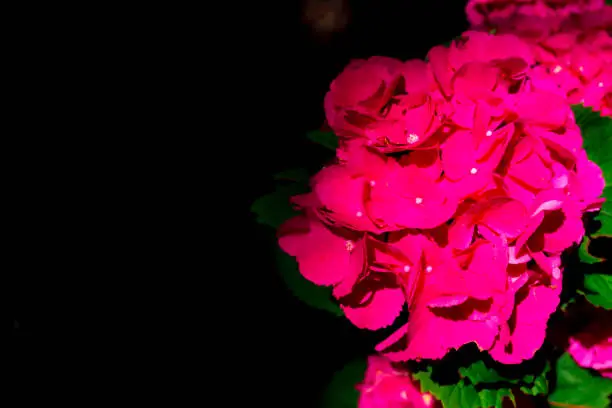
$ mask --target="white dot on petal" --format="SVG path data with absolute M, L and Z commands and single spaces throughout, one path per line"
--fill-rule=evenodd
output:
M 421 204 L 423 202 L 423 198 L 419 197 L 416 197 L 415 200 L 416 204 Z
M 403 268 L 403 271 L 406 273 L 408 273 L 410 270 L 411 269 L 409 265 L 405 265 Z
M 406 391 L 404 389 L 400 394 L 401 398 L 405 400 L 408 399 L 408 396 Z
M 598 85 L 598 87 L 603 87 L 604 85 L 604 83 L 603 82 L 599 82 Z
M 489 129 L 486 133 L 487 138 L 488 137 L 492 136 L 493 132 L 490 130 Z
M 427 273 L 431 273 L 433 269 L 433 267 L 432 266 L 428 266 L 425 268 Z
M 359 211 L 356 213 L 357 218 L 358 217 L 362 217 L 363 216 L 363 212 Z
M 558 65 L 553 69 L 553 73 L 557 74 L 558 73 L 562 70 L 562 67 L 559 65 Z
M 561 275 L 561 271 L 560 268 L 556 267 L 555 266 L 552 270 L 552 275 L 554 279 L 559 279 Z
M 429 407 L 432 404 L 433 400 L 432 396 L 429 394 L 427 393 L 422 395 L 423 403 L 424 401 L 425 405 Z
M 374 187 L 376 184 L 377 183 L 373 180 L 372 179 L 369 183 L 371 187 Z
M 407 138 L 407 143 L 409 144 L 413 144 L 419 141 L 419 136 L 413 133 L 410 133 Z
M 351 252 L 354 249 L 355 245 L 353 241 L 349 240 L 348 239 L 345 243 L 345 247 L 347 251 Z
M 580 72 L 584 72 L 584 67 L 582 66 L 580 66 L 579 69 Z
M 477 173 L 478 172 L 477 168 L 472 168 L 470 171 L 471 174 L 473 175 Z

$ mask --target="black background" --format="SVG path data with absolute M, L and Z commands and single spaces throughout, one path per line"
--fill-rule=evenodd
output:
M 303 4 L 297 1 L 282 11 L 272 4 L 242 27 L 242 20 L 226 21 L 227 34 L 246 46 L 231 51 L 236 61 L 218 58 L 218 66 L 235 68 L 236 73 L 222 80 L 229 119 L 210 121 L 210 111 L 204 111 L 206 126 L 220 126 L 236 146 L 210 139 L 212 146 L 228 154 L 236 165 L 227 166 L 240 173 L 240 224 L 206 225 L 204 229 L 187 228 L 190 232 L 163 237 L 185 242 L 160 275 L 161 263 L 149 259 L 160 255 L 150 248 L 142 251 L 142 237 L 152 235 L 163 223 L 161 213 L 142 215 L 149 204 L 127 205 L 127 195 L 112 196 L 100 190 L 88 197 L 73 193 L 95 182 L 92 178 L 73 179 L 80 166 L 71 165 L 56 171 L 58 164 L 72 162 L 74 145 L 55 145 L 57 138 L 22 146 L 27 165 L 41 159 L 36 169 L 19 168 L 29 176 L 17 221 L 22 224 L 7 250 L 18 260 L 9 270 L 16 280 L 10 290 L 15 321 L 10 356 L 16 367 L 11 376 L 26 387 L 26 395 L 46 394 L 49 390 L 87 404 L 122 390 L 143 389 L 136 400 L 162 392 L 174 378 L 186 378 L 184 389 L 217 394 L 210 384 L 217 380 L 225 389 L 219 398 L 243 398 L 270 406 L 315 406 L 320 392 L 336 370 L 355 357 L 371 354 L 374 343 L 385 335 L 360 331 L 344 320 L 307 307 L 289 294 L 275 271 L 269 230 L 256 224 L 248 208 L 256 198 L 273 190 L 272 175 L 285 168 L 318 166 L 327 156 L 321 149 L 305 140 L 305 132 L 321 127 L 324 120 L 323 98 L 331 81 L 351 59 L 380 55 L 402 59 L 423 58 L 431 47 L 448 41 L 467 29 L 463 0 L 348 1 L 351 15 L 346 29 L 321 42 L 303 22 Z M 202 251 L 203 236 L 227 247 L 237 244 L 241 252 L 229 252 L 225 267 L 210 266 L 204 273 L 217 276 L 225 286 L 191 284 L 201 276 L 201 258 L 178 265 L 186 253 Z M 162 151 L 154 160 L 161 174 L 184 161 Z M 135 196 L 146 172 L 139 169 L 121 187 Z M 186 101 L 193 106 L 204 102 L 222 105 L 204 89 L 196 99 Z M 115 224 L 108 212 L 117 208 L 129 218 Z M 142 147 L 156 141 L 151 137 L 142 142 L 132 157 L 140 157 Z M 91 122 L 87 122 L 80 135 L 91 135 Z M 104 157 L 104 172 L 116 163 Z M 53 106 L 54 100 L 39 100 L 41 107 Z M 71 183 L 59 183 L 64 174 L 70 174 Z M 179 280 L 177 291 L 171 288 L 170 280 Z M 54 82 L 50 74 L 38 82 Z M 103 209 L 86 210 L 94 202 Z M 194 183 L 201 183 L 200 173 L 195 172 Z M 156 182 L 164 179 L 156 173 Z

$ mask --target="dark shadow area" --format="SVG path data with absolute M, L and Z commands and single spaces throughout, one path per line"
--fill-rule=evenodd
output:
M 333 156 L 307 141 L 304 134 L 308 131 L 320 128 L 324 121 L 323 99 L 331 81 L 351 59 L 380 55 L 402 59 L 423 58 L 431 47 L 447 42 L 467 29 L 463 1 L 441 1 L 414 2 L 400 1 L 370 2 L 349 1 L 350 17 L 345 29 L 320 42 L 297 17 L 292 29 L 299 40 L 297 44 L 290 44 L 287 39 L 271 45 L 270 53 L 275 55 L 272 64 L 276 66 L 263 81 L 268 98 L 280 101 L 271 108 L 268 131 L 258 130 L 271 149 L 256 149 L 245 168 L 250 168 L 248 176 L 249 198 L 245 208 L 256 198 L 273 190 L 272 174 L 287 168 L 316 166 Z M 265 298 L 258 306 L 266 316 L 265 321 L 257 323 L 256 331 L 267 334 L 267 344 L 262 345 L 263 359 L 270 366 L 264 371 L 274 378 L 275 390 L 269 394 L 271 398 L 289 402 L 291 406 L 316 407 L 320 391 L 328 382 L 335 371 L 354 358 L 373 353 L 375 344 L 391 332 L 386 330 L 381 333 L 357 329 L 346 320 L 301 304 L 286 289 L 274 269 L 273 250 L 262 237 L 266 229 L 253 224 L 253 252 L 262 281 L 258 286 L 265 290 Z
M 354 358 L 373 352 L 373 346 L 388 334 L 355 329 L 347 320 L 304 306 L 289 293 L 275 270 L 274 249 L 265 237 L 270 232 L 256 224 L 248 209 L 256 198 L 273 190 L 273 175 L 283 169 L 299 167 L 313 168 L 330 156 L 304 138 L 304 132 L 319 128 L 324 122 L 323 99 L 331 81 L 351 59 L 380 55 L 403 59 L 424 58 L 429 48 L 449 41 L 467 28 L 463 1 L 433 0 L 423 1 L 395 0 L 391 1 L 349 1 L 350 14 L 344 28 L 321 41 L 304 23 L 304 5 L 298 2 L 288 10 L 274 9 L 268 15 L 246 16 L 250 21 L 248 29 L 232 21 L 227 36 L 236 36 L 248 44 L 244 50 L 232 50 L 241 60 L 236 62 L 216 57 L 213 62 L 238 68 L 239 73 L 225 84 L 235 103 L 227 108 L 234 112 L 230 121 L 221 120 L 205 109 L 207 125 L 233 137 L 222 139 L 206 134 L 206 141 L 229 160 L 223 174 L 204 175 L 236 181 L 229 189 L 240 190 L 239 207 L 243 216 L 237 229 L 226 219 L 221 226 L 206 225 L 207 234 L 188 224 L 192 244 L 180 253 L 202 251 L 209 239 L 222 241 L 225 246 L 240 245 L 229 257 L 206 258 L 206 274 L 224 276 L 220 285 L 198 282 L 206 291 L 183 288 L 193 284 L 185 280 L 175 294 L 163 281 L 184 273 L 199 276 L 201 260 L 186 268 L 177 260 L 150 268 L 143 259 L 125 261 L 136 253 L 140 225 L 128 218 L 104 245 L 104 255 L 84 238 L 103 229 L 106 212 L 85 214 L 79 229 L 69 230 L 55 211 L 39 212 L 40 205 L 64 196 L 53 176 L 35 174 L 40 185 L 27 185 L 27 189 L 40 195 L 28 203 L 28 221 L 32 227 L 13 241 L 23 262 L 14 272 L 18 277 L 13 293 L 16 324 L 13 329 L 14 357 L 21 373 L 13 373 L 16 378 L 37 377 L 36 383 L 60 383 L 73 389 L 86 385 L 111 392 L 143 384 L 139 371 L 169 375 L 189 375 L 197 385 L 184 385 L 188 389 L 210 388 L 208 375 L 235 388 L 230 390 L 266 406 L 316 407 L 319 393 L 335 371 Z M 123 216 L 142 213 L 146 208 L 124 208 L 129 193 L 121 192 L 119 201 L 109 203 L 107 210 L 120 208 Z M 208 192 L 222 207 L 230 202 L 223 192 Z M 181 369 L 164 370 L 160 369 L 169 359 Z M 172 159 L 162 156 L 157 166 L 173 166 Z M 207 214 L 206 222 L 217 223 L 217 213 Z M 161 228 L 159 219 L 155 219 L 145 228 Z M 192 103 L 201 115 L 200 104 L 207 94 Z M 207 152 L 204 160 L 225 160 Z M 141 180 L 131 180 L 129 189 L 137 189 Z M 81 167 L 65 167 L 70 176 Z M 157 386 L 144 386 L 143 396 Z M 87 203 L 74 202 L 75 212 Z M 149 169 L 142 169 L 143 179 L 150 177 Z M 217 232 L 228 230 L 227 237 L 217 237 Z M 93 383 L 91 374 L 105 381 Z M 196 140 L 199 130 L 188 135 Z M 99 400 L 98 394 L 90 394 L 93 401 Z M 53 145 L 52 151 L 67 149 Z M 198 344 L 187 351 L 189 342 Z M 212 307 L 200 303 L 212 300 Z M 45 156 L 46 145 L 38 154 Z M 71 236 L 64 245 L 63 235 Z M 140 146 L 134 156 L 143 154 Z

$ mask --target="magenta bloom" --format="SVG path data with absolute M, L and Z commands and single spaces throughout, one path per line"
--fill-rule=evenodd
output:
M 358 408 L 428 408 L 434 406 L 435 401 L 430 394 L 420 392 L 418 386 L 412 379 L 408 372 L 393 367 L 390 361 L 382 357 L 376 356 L 370 356 L 368 359 L 368 365 L 363 383 L 358 385 L 360 396 L 358 404 Z
M 404 63 L 386 57 L 373 57 L 366 61 L 360 60 L 353 61 L 332 83 L 330 89 L 325 98 L 325 109 L 328 124 L 342 140 L 358 139 L 383 151 L 399 151 L 423 145 L 438 129 L 440 122 L 436 112 L 437 102 L 432 93 L 435 89 L 435 82 L 427 64 L 419 60 L 412 60 Z
M 359 328 L 375 330 L 392 325 L 404 309 L 410 311 L 407 321 L 394 333 L 376 348 L 391 361 L 442 358 L 448 351 L 473 343 L 500 362 L 512 364 L 531 358 L 543 343 L 549 317 L 558 305 L 563 271 L 562 252 L 580 243 L 584 234 L 583 213 L 600 209 L 605 184 L 600 167 L 589 160 L 582 146 L 582 136 L 571 111 L 568 94 L 578 92 L 604 112 L 606 96 L 587 85 L 596 80 L 605 83 L 597 89 L 607 89 L 609 80 L 600 61 L 592 60 L 592 49 L 574 47 L 580 36 L 560 32 L 561 23 L 534 31 L 532 44 L 512 35 L 492 35 L 471 30 L 447 47 L 434 47 L 428 54 L 428 61 L 401 61 L 379 57 L 353 62 L 333 82 L 324 102 L 328 123 L 340 138 L 336 159 L 310 179 L 311 192 L 292 199 L 303 214 L 286 222 L 279 230 L 279 244 L 284 251 L 296 258 L 303 276 L 318 285 L 332 286 L 332 293 L 348 319 Z M 561 86 L 554 68 L 563 56 L 569 74 L 565 87 Z M 605 34 L 588 34 L 591 48 L 601 50 L 607 48 Z M 543 61 L 541 49 L 551 58 L 534 67 L 535 61 Z M 540 2 L 535 6 L 558 7 Z
M 611 95 L 611 80 L 609 72 L 612 61 L 612 39 L 610 32 L 612 25 L 612 6 L 606 5 L 601 0 L 545 1 L 538 0 L 512 1 L 488 0 L 473 0 L 468 3 L 466 10 L 474 30 L 487 31 L 494 27 L 499 34 L 514 34 L 525 42 L 537 64 L 530 77 L 530 84 L 534 89 L 558 94 L 565 97 L 572 104 L 583 103 L 601 112 L 606 116 L 612 116 L 610 105 Z
M 493 24 L 497 22 L 505 20 L 517 15 L 522 16 L 549 17 L 566 17 L 573 13 L 578 13 L 601 8 L 604 4 L 604 0 L 493 0 L 469 0 L 466 8 L 466 12 L 469 22 L 473 25 Z
M 482 349 L 488 349 L 492 346 L 499 331 L 496 300 L 505 293 L 506 285 L 507 248 L 502 245 L 496 245 L 480 238 L 466 249 L 458 252 L 450 247 L 442 247 L 431 238 L 408 235 L 397 238 L 393 244 L 394 250 L 405 248 L 403 254 L 416 246 L 414 241 L 418 239 L 422 247 L 421 262 L 410 264 L 410 258 L 404 261 L 409 268 L 398 268 L 401 274 L 399 278 L 403 284 L 409 304 L 409 322 L 376 348 L 393 360 L 402 360 L 426 358 L 435 359 L 443 357 L 450 349 L 456 349 L 471 342 L 475 343 Z M 402 256 L 396 254 L 396 264 L 403 261 Z
M 313 216 L 297 216 L 287 221 L 279 230 L 279 246 L 288 254 L 296 257 L 300 270 L 304 277 L 316 284 L 324 286 L 337 284 L 350 275 L 353 269 L 360 269 L 363 262 L 364 235 L 356 232 L 340 228 L 330 228 L 326 226 Z
M 579 365 L 586 368 L 590 368 L 600 372 L 602 376 L 612 378 L 612 326 L 610 323 L 612 320 L 612 311 L 602 311 L 596 312 L 594 321 L 582 332 L 569 339 L 570 343 L 568 351 Z

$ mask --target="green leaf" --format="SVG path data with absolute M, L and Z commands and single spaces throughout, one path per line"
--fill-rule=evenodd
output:
M 325 132 L 317 130 L 316 131 L 312 131 L 307 134 L 307 136 L 310 140 L 327 148 L 335 151 L 338 147 L 338 139 L 336 135 L 332 132 Z
M 292 207 L 289 200 L 291 196 L 304 193 L 309 189 L 304 182 L 309 178 L 306 171 L 301 169 L 282 171 L 275 175 L 275 179 L 295 181 L 291 184 L 278 186 L 274 192 L 261 197 L 252 204 L 251 211 L 257 215 L 256 221 L 262 224 L 277 228 L 288 219 L 298 214 Z M 316 285 L 304 278 L 299 271 L 298 265 L 295 259 L 282 251 L 275 242 L 276 248 L 276 261 L 278 271 L 291 293 L 306 304 L 312 307 L 330 312 L 337 316 L 343 315 L 341 309 L 332 299 L 331 288 Z
M 467 367 L 460 367 L 461 380 L 457 384 L 444 385 L 438 384 L 432 378 L 434 369 L 430 365 L 426 371 L 418 372 L 412 375 L 421 382 L 421 391 L 430 393 L 440 400 L 445 408 L 457 407 L 478 408 L 501 407 L 505 399 L 509 399 L 516 406 L 513 388 L 520 388 L 523 393 L 532 396 L 548 394 L 547 372 L 551 369 L 549 365 L 545 366 L 543 370 L 536 375 L 529 374 L 519 378 L 509 378 L 502 375 L 494 369 L 487 366 L 484 361 L 479 360 Z
M 578 366 L 570 355 L 565 352 L 557 362 L 557 381 L 555 389 L 549 396 L 548 401 L 552 406 L 569 407 L 608 408 L 610 403 L 609 397 L 612 393 L 612 380 L 593 374 L 588 370 Z
M 466 383 L 465 379 L 461 379 L 458 384 L 441 385 L 432 380 L 432 367 L 430 366 L 427 371 L 418 372 L 413 374 L 414 378 L 420 381 L 421 391 L 430 393 L 440 401 L 444 408 L 453 408 L 457 407 L 474 408 L 488 408 L 490 407 L 501 408 L 505 398 L 509 398 L 514 403 L 515 399 L 510 387 L 503 387 L 492 389 L 478 389 L 475 385 Z
M 543 372 L 533 379 L 532 385 L 525 385 L 520 387 L 520 390 L 524 393 L 528 395 L 536 396 L 541 395 L 545 395 L 549 393 L 549 385 L 547 377 L 547 374 L 550 370 L 550 366 L 548 362 Z
M 599 112 L 595 112 L 590 108 L 579 105 L 573 105 L 572 107 L 578 126 L 580 127 L 583 138 L 583 145 L 589 159 L 596 163 L 602 170 L 606 185 L 603 195 L 606 199 L 601 211 L 594 219 L 601 222 L 601 228 L 590 236 L 593 238 L 604 237 L 612 237 L 612 118 L 606 117 L 602 117 Z
M 530 395 L 539 395 L 547 393 L 548 385 L 546 375 L 550 369 L 549 365 L 544 366 L 543 370 L 535 375 L 531 374 L 525 375 L 520 378 L 508 378 L 500 374 L 494 369 L 487 366 L 481 359 L 467 367 L 463 367 L 458 370 L 462 376 L 470 380 L 471 383 L 478 387 L 488 386 L 493 385 L 498 386 L 504 384 L 509 387 L 513 385 L 520 385 L 523 392 Z
M 308 305 L 312 307 L 330 312 L 337 316 L 342 316 L 343 313 L 339 306 L 332 300 L 331 287 L 318 286 L 304 278 L 300 272 L 295 258 L 288 255 L 278 248 L 276 257 L 277 261 L 278 270 L 282 277 L 285 283 L 292 293 L 296 297 Z
M 299 184 L 292 184 L 284 186 L 280 186 L 273 192 L 257 199 L 251 206 L 251 211 L 257 215 L 256 222 L 276 228 L 277 228 L 286 220 L 297 214 L 297 213 L 292 207 L 289 200 L 291 196 L 307 192 L 307 188 L 303 185 Z
M 604 189 L 603 196 L 607 199 L 604 203 L 600 212 L 594 219 L 601 222 L 601 227 L 595 232 L 590 236 L 594 238 L 605 237 L 612 237 L 612 186 L 609 186 Z M 612 146 L 609 147 L 612 149 Z
M 605 259 L 599 258 L 594 256 L 590 254 L 588 250 L 591 240 L 589 237 L 585 236 L 578 250 L 578 255 L 581 262 L 588 264 L 592 264 L 599 263 L 605 261 Z
M 596 274 L 585 275 L 584 286 L 589 293 L 585 293 L 585 296 L 593 305 L 607 309 L 612 309 L 612 275 Z
M 333 377 L 323 396 L 322 408 L 354 408 L 358 406 L 359 392 L 356 388 L 357 384 L 363 381 L 367 364 L 365 359 L 359 359 L 347 364 L 344 368 L 336 373 Z
M 612 186 L 612 118 L 607 117 L 603 117 L 598 113 L 589 108 L 579 105 L 573 105 L 572 107 L 578 126 L 580 127 L 583 138 L 583 145 L 590 160 L 594 162 L 602 169 L 607 186 Z
M 490 368 L 485 365 L 484 361 L 480 360 L 472 364 L 468 367 L 461 367 L 459 370 L 462 376 L 469 378 L 473 384 L 490 383 L 494 383 L 504 381 L 510 382 L 514 384 L 518 383 L 519 379 L 514 379 L 510 380 L 505 378 L 497 373 L 494 369 Z
M 282 171 L 274 175 L 274 179 L 279 180 L 284 180 L 296 182 L 307 182 L 309 178 L 309 175 L 306 169 L 300 168 L 295 169 L 290 169 Z

